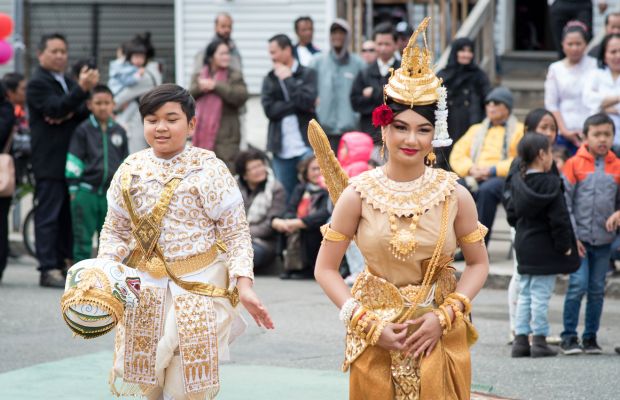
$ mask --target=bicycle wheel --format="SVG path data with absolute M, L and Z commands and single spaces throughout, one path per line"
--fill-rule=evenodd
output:
M 28 212 L 25 219 L 22 232 L 23 238 L 23 242 L 28 254 L 36 258 L 35 241 L 35 222 L 34 224 L 35 207 Z

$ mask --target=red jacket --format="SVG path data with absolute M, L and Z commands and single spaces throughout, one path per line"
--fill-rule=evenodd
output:
M 595 158 L 584 143 L 579 149 L 577 153 L 565 163 L 562 171 L 566 182 L 566 200 L 577 239 L 592 245 L 602 245 L 611 243 L 616 236 L 616 232 L 607 232 L 605 224 L 610 215 L 620 208 L 620 160 L 610 151 L 603 157 Z

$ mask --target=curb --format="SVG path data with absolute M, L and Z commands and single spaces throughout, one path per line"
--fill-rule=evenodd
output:
M 494 272 L 490 271 L 486 281 L 484 287 L 490 289 L 500 289 L 504 290 L 508 288 L 511 279 L 511 275 Z M 620 299 L 620 278 L 616 277 L 607 278 L 605 293 L 606 298 Z M 558 295 L 562 295 L 566 294 L 568 283 L 568 275 L 561 275 L 557 277 L 554 293 Z

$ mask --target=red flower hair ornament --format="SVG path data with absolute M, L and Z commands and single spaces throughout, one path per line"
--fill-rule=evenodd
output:
M 394 114 L 391 108 L 384 104 L 377 107 L 373 110 L 372 117 L 372 122 L 375 128 L 380 126 L 383 127 L 391 124 L 394 118 Z

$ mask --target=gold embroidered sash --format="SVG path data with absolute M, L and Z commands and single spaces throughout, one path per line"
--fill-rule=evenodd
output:
M 239 302 L 238 291 L 236 287 L 231 290 L 221 288 L 209 283 L 185 281 L 180 278 L 166 261 L 163 252 L 157 242 L 161 233 L 161 222 L 166 213 L 175 190 L 181 182 L 181 178 L 173 178 L 165 185 L 160 198 L 149 215 L 139 217 L 133 207 L 129 190 L 131 179 L 130 172 L 122 175 L 122 193 L 127 210 L 134 226 L 132 233 L 137 243 L 136 247 L 132 252 L 127 262 L 128 266 L 135 267 L 139 270 L 146 272 L 156 271 L 158 276 L 163 277 L 162 266 L 166 274 L 175 284 L 191 293 L 212 297 L 223 297 L 228 299 L 234 308 Z M 215 243 L 208 253 L 218 249 L 222 251 L 226 250 L 223 244 Z
M 173 178 L 165 185 L 159 200 L 149 214 L 139 217 L 134 210 L 129 191 L 131 180 L 131 174 L 125 174 L 121 177 L 123 198 L 134 228 L 132 232 L 137 244 L 126 263 L 157 277 L 168 277 L 176 284 L 190 293 L 173 297 L 173 305 L 177 326 L 185 392 L 189 394 L 205 393 L 208 398 L 213 398 L 219 390 L 218 352 L 216 315 L 212 297 L 227 298 L 234 308 L 239 302 L 237 289 L 228 290 L 209 283 L 184 281 L 176 275 L 195 271 L 214 263 L 219 253 L 227 250 L 219 241 L 205 253 L 177 262 L 168 263 L 158 242 L 161 232 L 161 223 L 167 211 L 173 195 L 180 182 L 181 178 Z M 148 396 L 158 384 L 156 373 L 157 347 L 163 331 L 166 288 L 144 287 L 140 294 L 138 307 L 125 311 L 124 342 L 123 383 L 119 391 L 111 379 L 112 392 L 122 395 L 139 395 Z

